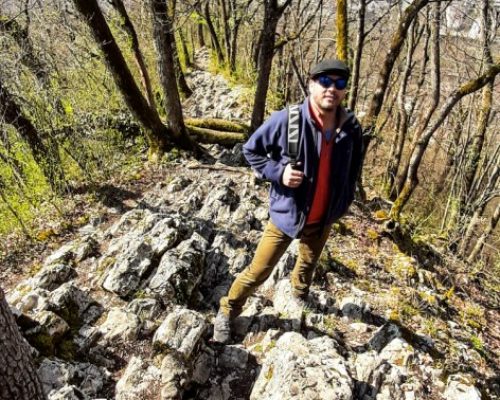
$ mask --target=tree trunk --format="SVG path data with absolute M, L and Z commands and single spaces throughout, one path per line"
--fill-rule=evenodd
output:
M 174 60 L 172 52 L 173 45 L 170 41 L 174 36 L 168 34 L 172 32 L 172 24 L 167 2 L 163 0 L 150 0 L 150 4 L 153 18 L 154 40 L 157 53 L 158 70 L 165 100 L 165 109 L 167 116 L 167 122 L 170 129 L 177 142 L 184 148 L 192 150 L 198 150 L 196 145 L 192 141 L 188 135 L 184 123 L 182 109 L 179 94 L 177 87 Z
M 186 38 L 182 29 L 178 30 L 181 47 L 182 54 L 184 58 L 185 64 L 187 68 L 191 68 L 193 65 L 189 54 L 188 49 L 186 42 Z
M 383 102 L 387 89 L 391 73 L 407 34 L 409 27 L 421 9 L 426 6 L 429 0 L 414 0 L 405 10 L 399 22 L 398 27 L 392 36 L 390 47 L 386 55 L 379 73 L 376 88 L 370 102 L 367 114 L 363 119 L 364 130 L 363 141 L 363 150 L 362 159 L 364 160 L 370 143 L 376 132 L 376 122 L 382 108 Z M 358 187 L 364 199 L 364 190 L 362 190 L 362 173 L 359 177 Z
M 470 144 L 467 148 L 465 158 L 464 183 L 463 195 L 459 209 L 462 215 L 468 199 L 471 199 L 471 191 L 473 184 L 474 178 L 478 169 L 480 157 L 482 152 L 489 120 L 492 108 L 494 81 L 492 81 L 484 87 L 482 91 L 482 99 L 480 113 L 476 129 Z M 482 26 L 483 56 L 485 68 L 489 66 L 493 63 L 491 54 L 488 28 L 490 19 L 488 13 L 489 0 L 483 0 L 482 15 Z
M 428 125 L 434 113 L 438 106 L 440 98 L 440 34 L 441 6 L 439 2 L 432 3 L 430 34 L 431 53 L 430 60 L 431 64 L 430 67 L 432 87 L 431 95 L 430 97 L 431 101 L 428 105 L 428 111 L 420 123 L 416 125 L 420 128 L 415 133 L 416 141 L 422 132 L 424 132 Z
M 403 188 L 393 205 L 390 214 L 392 219 L 398 219 L 403 208 L 411 196 L 415 188 L 418 184 L 418 179 L 417 175 L 419 167 L 430 140 L 433 135 L 448 115 L 456 103 L 465 96 L 478 90 L 493 80 L 500 71 L 500 62 L 492 66 L 482 75 L 478 78 L 470 81 L 466 83 L 450 94 L 447 101 L 443 105 L 435 122 L 423 133 L 411 155 L 408 171 Z
M 141 81 L 149 104 L 152 108 L 156 107 L 154 96 L 149 75 L 141 49 L 140 49 L 138 37 L 135 29 L 132 23 L 122 0 L 111 0 L 112 4 L 119 14 L 121 19 L 120 20 L 122 28 L 128 33 L 131 50 L 133 51 L 135 58 L 141 77 Z
M 500 201 L 497 205 L 495 210 L 491 218 L 487 227 L 477 241 L 468 258 L 466 262 L 471 263 L 475 260 L 482 249 L 486 240 L 491 234 L 495 229 L 497 225 L 500 218 Z
M 216 52 L 217 57 L 219 64 L 223 65 L 224 61 L 224 57 L 220 44 L 219 40 L 212 22 L 210 14 L 209 2 L 208 0 L 205 4 L 204 13 L 204 17 L 207 23 L 213 46 Z
M 250 130 L 252 134 L 262 123 L 264 118 L 267 94 L 269 83 L 269 79 L 271 71 L 275 45 L 275 39 L 277 24 L 284 11 L 290 4 L 292 0 L 286 0 L 282 6 L 278 6 L 278 0 L 265 0 L 264 22 L 263 31 L 262 29 L 258 63 L 259 67 L 254 104 L 252 113 Z
M 348 60 L 348 48 L 347 44 L 348 40 L 348 32 L 347 9 L 347 0 L 336 0 L 336 36 L 337 40 L 336 45 L 336 53 L 338 59 L 347 62 Z
M 187 84 L 181 64 L 179 59 L 176 41 L 174 31 L 175 9 L 175 1 L 171 0 L 166 0 L 171 2 L 167 6 L 167 11 L 169 14 L 169 20 L 165 22 L 169 28 L 165 30 L 166 41 L 170 44 L 171 49 L 170 50 L 173 60 L 173 65 L 177 84 L 178 92 L 185 98 L 189 98 L 192 94 L 191 90 Z
M 0 399 L 5 400 L 45 400 L 46 397 L 39 379 L 27 344 L 22 337 L 5 297 L 3 290 L 0 287 L 0 341 L 2 344 L 2 350 L 0 353 Z
M 384 187 L 384 192 L 386 197 L 391 198 L 394 196 L 394 183 L 399 167 L 408 129 L 408 114 L 405 107 L 407 86 L 413 67 L 413 56 L 416 46 L 414 46 L 416 25 L 414 20 L 407 45 L 406 65 L 403 73 L 397 98 L 398 110 L 398 119 L 397 130 L 391 146 L 385 178 Z
M 53 191 L 60 194 L 64 193 L 67 189 L 64 174 L 58 152 L 57 144 L 53 143 L 47 146 L 42 139 L 41 136 L 31 121 L 25 116 L 20 107 L 14 100 L 14 98 L 4 85 L 0 78 L 0 115 L 5 123 L 12 125 L 18 132 L 22 139 L 28 144 L 34 159 L 49 183 Z
M 168 136 L 170 133 L 161 121 L 159 116 L 155 109 L 151 108 L 139 89 L 113 36 L 104 18 L 96 0 L 74 0 L 75 6 L 85 19 L 96 41 L 99 45 L 104 55 L 105 61 L 109 68 L 113 76 L 115 82 L 129 109 L 134 116 L 141 124 L 145 131 L 149 146 L 149 154 L 151 159 L 158 159 L 168 146 Z
M 365 22 L 366 4 L 366 0 L 359 0 L 358 21 L 358 28 L 356 40 L 356 49 L 353 63 L 352 68 L 352 75 L 351 80 L 349 97 L 348 104 L 349 109 L 354 110 L 356 106 L 357 99 L 359 88 L 359 77 L 360 73 L 361 61 L 363 51 L 365 35 Z

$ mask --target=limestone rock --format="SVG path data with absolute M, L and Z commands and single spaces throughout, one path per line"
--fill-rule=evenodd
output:
M 148 285 L 152 292 L 159 296 L 162 299 L 171 299 L 180 304 L 188 303 L 203 276 L 205 253 L 209 243 L 201 236 L 195 232 L 190 239 L 182 242 L 174 249 L 167 251 L 162 257 L 158 268 L 156 272 L 152 277 Z
M 116 385 L 116 400 L 140 400 L 148 398 L 158 398 L 161 388 L 160 382 L 161 376 L 161 370 L 157 367 L 149 362 L 138 357 L 134 356 L 130 360 L 122 376 Z
M 114 308 L 109 311 L 106 321 L 99 328 L 103 335 L 103 339 L 108 343 L 114 342 L 131 341 L 137 339 L 140 327 L 140 320 L 134 313 L 121 310 L 122 309 Z
M 90 397 L 95 398 L 102 389 L 107 380 L 109 380 L 110 374 L 107 370 L 89 363 L 70 363 L 55 359 L 51 360 L 45 358 L 41 363 L 38 369 L 38 374 L 44 389 L 45 393 L 51 393 L 55 396 L 62 388 L 74 385 L 79 389 L 72 391 L 68 389 L 61 391 L 60 395 L 67 393 L 70 395 L 79 391 Z M 59 397 L 62 399 L 66 399 L 66 397 Z M 72 400 L 72 397 L 67 398 Z
M 90 398 L 84 393 L 74 385 L 66 385 L 61 388 L 57 390 L 52 390 L 48 395 L 48 400 L 89 400 Z
M 184 362 L 172 354 L 167 354 L 162 361 L 161 370 L 161 383 L 162 387 L 161 392 L 161 400 L 180 400 L 182 397 L 183 389 L 188 381 L 188 368 Z
M 178 221 L 171 218 L 165 218 L 158 214 L 149 214 L 144 220 L 140 220 L 136 229 L 117 239 L 111 244 L 106 253 L 101 259 L 99 268 L 106 270 L 102 284 L 103 288 L 124 297 L 137 290 L 142 279 L 153 267 L 152 260 L 159 257 L 168 249 L 177 243 L 179 238 Z
M 102 306 L 92 299 L 88 292 L 81 289 L 73 282 L 66 282 L 50 294 L 49 300 L 47 305 L 47 309 L 54 312 L 60 316 L 72 327 L 78 326 L 95 321 L 102 313 Z
M 443 396 L 447 400 L 481 400 L 481 395 L 478 389 L 474 386 L 473 381 L 470 377 L 462 374 L 457 374 L 449 376 L 447 383 L 447 386 Z
M 195 311 L 181 308 L 176 308 L 166 318 L 156 332 L 153 339 L 153 344 L 160 349 L 166 349 L 181 354 L 185 359 L 189 359 L 195 349 L 198 345 L 203 335 L 208 327 L 208 324 L 203 316 L 199 313 Z
M 68 281 L 76 276 L 75 270 L 66 264 L 59 263 L 57 264 L 51 264 L 46 266 L 39 271 L 36 275 L 32 277 L 30 281 L 32 287 L 45 289 L 51 291 L 55 289 L 64 283 Z
M 298 333 L 287 332 L 276 342 L 276 346 L 267 355 L 251 394 L 250 399 L 259 400 L 272 400 L 297 398 L 304 399 L 353 399 L 353 383 L 344 360 L 335 349 L 337 345 L 335 341 L 327 337 L 321 337 L 308 341 Z

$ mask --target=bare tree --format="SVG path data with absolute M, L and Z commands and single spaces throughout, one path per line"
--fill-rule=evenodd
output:
M 170 129 L 177 142 L 184 148 L 198 151 L 198 148 L 190 138 L 185 127 L 179 94 L 177 87 L 174 60 L 171 40 L 174 39 L 172 32 L 173 27 L 171 17 L 172 13 L 167 9 L 171 3 L 162 0 L 149 0 L 153 18 L 154 36 L 155 45 L 157 52 L 158 67 L 160 79 L 165 99 L 165 108 L 167 116 L 167 122 Z
M 2 344 L 2 350 L 0 353 L 0 399 L 5 400 L 45 400 L 46 397 L 39 379 L 27 344 L 22 337 L 5 297 L 4 291 L 0 287 L 0 341 Z
M 261 34 L 260 47 L 259 54 L 257 84 L 251 120 L 250 130 L 253 132 L 262 124 L 264 118 L 268 87 L 269 87 L 269 79 L 271 71 L 274 52 L 275 47 L 276 31 L 278 23 L 284 11 L 290 4 L 292 0 L 287 0 L 280 6 L 277 0 L 264 0 L 264 15 L 263 28 Z
M 156 108 L 153 92 L 149 75 L 141 49 L 140 49 L 138 37 L 134 26 L 130 18 L 122 0 L 109 0 L 120 16 L 121 25 L 129 37 L 130 46 L 134 54 L 135 58 L 141 77 L 141 81 L 147 97 L 149 105 L 153 108 Z
M 409 166 L 404 185 L 402 189 L 394 203 L 390 213 L 391 217 L 395 219 L 399 219 L 401 211 L 411 196 L 418 183 L 418 169 L 431 138 L 453 108 L 456 103 L 465 96 L 474 92 L 480 89 L 491 81 L 495 79 L 496 75 L 500 72 L 500 63 L 495 63 L 487 71 L 476 79 L 469 81 L 451 93 L 446 101 L 443 105 L 434 123 L 429 126 L 419 139 L 410 157 Z
M 169 146 L 171 138 L 179 147 L 189 150 L 194 148 L 192 141 L 182 130 L 169 129 L 162 123 L 158 114 L 148 103 L 139 89 L 117 44 L 104 18 L 96 0 L 74 0 L 75 6 L 85 19 L 96 41 L 102 50 L 105 61 L 112 73 L 114 80 L 130 111 L 141 124 L 145 131 L 149 146 L 149 155 L 152 160 L 157 160 Z M 170 92 L 166 92 L 167 98 L 178 96 L 177 85 L 173 86 Z M 161 46 L 170 46 L 164 40 Z M 166 54 L 170 54 L 169 49 L 165 48 Z M 174 120 L 172 126 L 178 126 Z M 173 75 L 173 67 L 169 70 Z

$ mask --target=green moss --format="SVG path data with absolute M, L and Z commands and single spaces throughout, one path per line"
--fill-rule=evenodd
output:
M 55 346 L 54 342 L 54 338 L 46 332 L 40 332 L 30 336 L 28 336 L 28 340 L 32 346 L 36 348 L 42 355 L 46 356 L 50 356 L 54 355 Z
M 73 361 L 76 357 L 77 352 L 77 348 L 73 340 L 67 339 L 65 339 L 61 341 L 61 342 L 58 346 L 56 351 L 57 353 L 56 355 L 64 360 L 69 361 Z
M 484 346 L 483 342 L 480 337 L 473 335 L 470 338 L 470 340 L 472 347 L 476 350 L 481 353 L 484 351 Z

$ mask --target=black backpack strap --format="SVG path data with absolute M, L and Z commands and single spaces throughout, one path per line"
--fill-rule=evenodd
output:
M 288 118 L 287 141 L 287 146 L 288 154 L 293 165 L 296 162 L 298 155 L 299 136 L 300 128 L 300 106 L 296 104 L 288 106 Z

